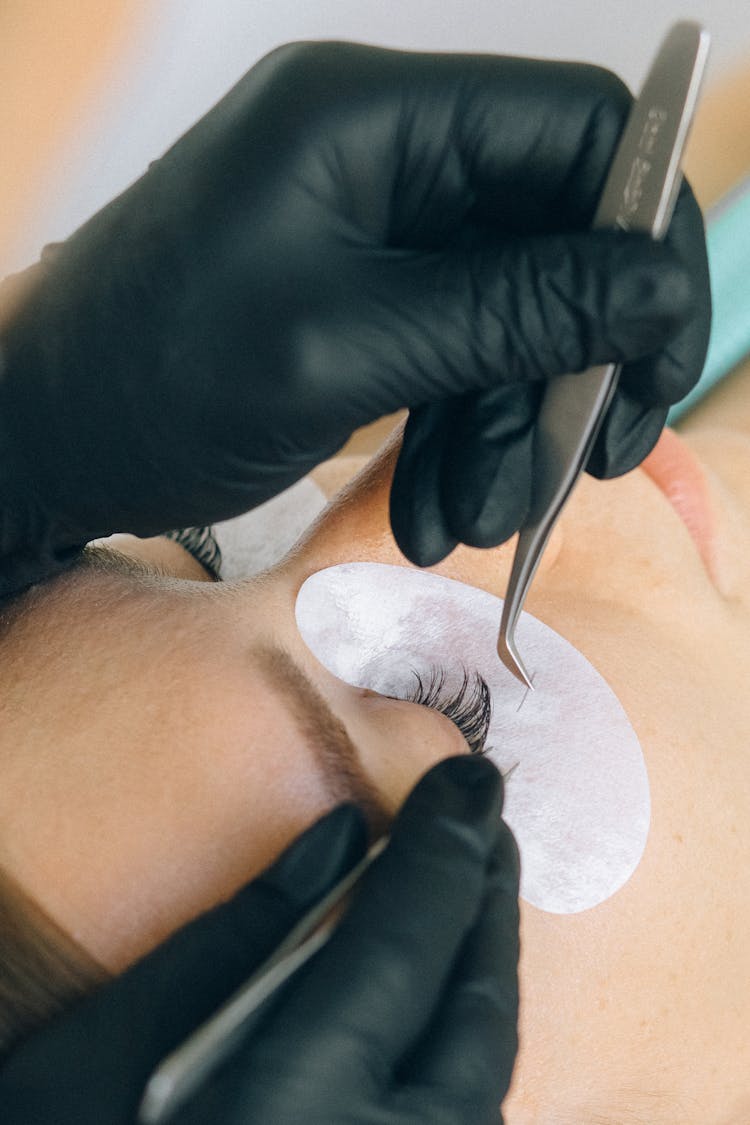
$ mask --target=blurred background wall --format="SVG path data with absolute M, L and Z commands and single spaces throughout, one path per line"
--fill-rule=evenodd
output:
M 714 85 L 750 59 L 750 11 L 742 0 L 514 0 L 300 0 L 155 0 L 141 8 L 134 32 L 75 126 L 57 144 L 49 173 L 31 217 L 16 239 L 7 268 L 15 270 L 35 259 L 44 243 L 65 237 L 99 207 L 139 176 L 172 142 L 215 103 L 253 63 L 272 48 L 289 40 L 342 38 L 403 49 L 494 52 L 586 61 L 612 68 L 636 91 L 664 32 L 675 19 L 694 18 L 706 24 L 714 40 L 706 85 Z

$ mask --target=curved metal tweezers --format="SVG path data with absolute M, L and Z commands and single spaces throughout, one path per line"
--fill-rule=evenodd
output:
M 681 183 L 681 159 L 697 102 L 709 47 L 709 34 L 697 23 L 686 21 L 675 24 L 667 34 L 629 116 L 613 160 L 593 223 L 593 229 L 643 230 L 659 240 L 667 231 Z M 502 663 L 529 689 L 532 684 L 515 645 L 515 628 L 530 586 L 551 533 L 562 510 L 586 464 L 604 416 L 616 390 L 620 366 L 613 364 L 555 378 L 547 385 L 537 421 L 534 451 L 534 475 L 531 509 L 525 525 L 520 529 L 498 636 L 497 651 Z

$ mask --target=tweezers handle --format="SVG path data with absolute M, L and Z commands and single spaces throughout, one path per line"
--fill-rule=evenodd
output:
M 587 461 L 609 404 L 617 387 L 620 365 L 595 366 L 582 373 L 558 377 L 548 385 L 537 422 L 534 450 L 534 470 L 539 484 L 534 490 L 531 510 L 526 523 L 520 530 L 504 604 L 497 651 L 505 661 L 517 667 L 529 687 L 531 680 L 515 647 L 514 630 L 527 593 L 555 524 Z M 578 456 L 570 457 L 570 434 L 578 434 Z
M 534 458 L 538 482 L 534 490 L 528 525 L 535 525 L 545 518 L 547 522 L 556 519 L 590 454 L 605 414 L 613 398 L 621 368 L 619 363 L 592 367 L 581 373 L 560 376 L 548 384 L 537 421 Z M 571 435 L 577 436 L 576 457 L 571 457 Z
M 330 915 L 360 881 L 388 844 L 389 836 L 383 836 L 374 843 L 363 858 L 317 903 L 300 919 L 277 949 L 222 1006 L 161 1062 L 149 1079 L 138 1112 L 137 1125 L 159 1125 L 173 1115 L 179 1105 L 204 1083 L 213 1072 L 251 1031 L 266 1002 L 304 964 L 323 946 L 336 930 L 339 919 Z
M 697 101 L 709 45 L 709 34 L 697 23 L 683 21 L 674 25 L 665 39 L 629 117 L 609 171 L 592 225 L 594 229 L 639 230 L 659 240 L 666 233 L 681 184 L 681 159 Z M 530 681 L 514 645 L 514 629 L 525 598 L 554 525 L 585 466 L 616 388 L 621 366 L 613 364 L 591 368 L 583 373 L 559 376 L 547 384 L 537 420 L 534 448 L 534 482 L 529 516 L 519 536 L 504 606 L 498 642 L 498 653 L 512 671 L 530 685 Z

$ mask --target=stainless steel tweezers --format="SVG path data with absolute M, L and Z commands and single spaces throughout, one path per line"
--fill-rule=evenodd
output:
M 669 222 L 680 181 L 679 165 L 708 49 L 708 36 L 697 24 L 679 23 L 669 33 L 630 116 L 614 160 L 593 226 L 648 230 L 655 238 L 662 237 Z M 528 524 L 521 531 L 500 630 L 498 653 L 508 667 L 531 686 L 512 641 L 515 625 L 548 536 L 587 459 L 601 419 L 616 386 L 618 367 L 610 366 L 555 380 L 546 391 L 538 422 L 537 477 Z M 383 838 L 354 869 L 299 922 L 278 949 L 215 1015 L 204 1024 L 158 1066 L 147 1085 L 137 1120 L 144 1125 L 165 1121 L 248 1034 L 267 1000 L 324 944 L 337 926 L 330 914 L 359 881 L 388 841 Z
M 681 183 L 681 159 L 697 101 L 709 47 L 709 34 L 697 23 L 686 21 L 675 24 L 666 36 L 630 114 L 610 169 L 593 223 L 593 229 L 642 230 L 661 240 L 668 228 Z M 534 450 L 534 473 L 530 514 L 520 530 L 500 624 L 497 652 L 504 665 L 529 688 L 533 686 L 516 648 L 514 632 L 531 583 L 554 526 L 588 460 L 603 419 L 617 386 L 620 365 L 612 364 L 557 378 L 547 384 L 537 420 Z
M 282 943 L 219 1010 L 201 1025 L 179 1046 L 159 1064 L 147 1083 L 138 1113 L 138 1125 L 159 1125 L 167 1120 L 196 1089 L 206 1082 L 215 1069 L 249 1036 L 256 1021 L 264 1012 L 266 1003 L 298 969 L 310 959 L 331 937 L 339 922 L 335 910 L 359 882 L 390 841 L 385 835 L 374 843 L 362 860 L 298 921 Z

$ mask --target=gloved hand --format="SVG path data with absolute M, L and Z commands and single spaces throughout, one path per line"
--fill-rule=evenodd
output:
M 372 1125 L 476 1125 L 499 1120 L 498 1107 L 508 1088 L 517 1047 L 518 857 L 513 838 L 501 820 L 502 780 L 488 760 L 466 757 L 442 761 L 419 782 L 395 820 L 390 845 L 368 871 L 334 937 L 286 986 L 265 1018 L 231 1058 L 171 1119 L 177 1125 Z M 228 903 L 186 927 L 154 953 L 19 1047 L 0 1071 L 2 1125 L 133 1125 L 144 1086 L 154 1066 L 233 992 L 283 939 L 297 918 L 353 865 L 366 848 L 362 820 L 351 806 L 341 806 L 302 836 L 272 868 Z
M 606 360 L 626 362 L 619 390 L 591 461 L 598 475 L 616 475 L 634 466 L 653 447 L 670 405 L 695 385 L 706 349 L 710 310 L 702 220 L 692 194 L 685 186 L 666 243 L 656 246 L 645 235 L 587 231 L 631 98 L 618 79 L 595 67 L 490 56 L 401 52 L 355 44 L 321 42 L 284 45 L 263 59 L 140 179 L 37 265 L 36 289 L 3 332 L 0 395 L 0 545 L 6 590 L 67 565 L 84 542 L 119 530 L 146 536 L 232 517 L 283 490 L 341 447 L 354 428 L 401 407 L 413 408 L 392 492 L 392 523 L 400 548 L 418 565 L 436 563 L 460 540 L 484 547 L 504 540 L 520 525 L 528 508 L 531 440 L 544 380 Z

